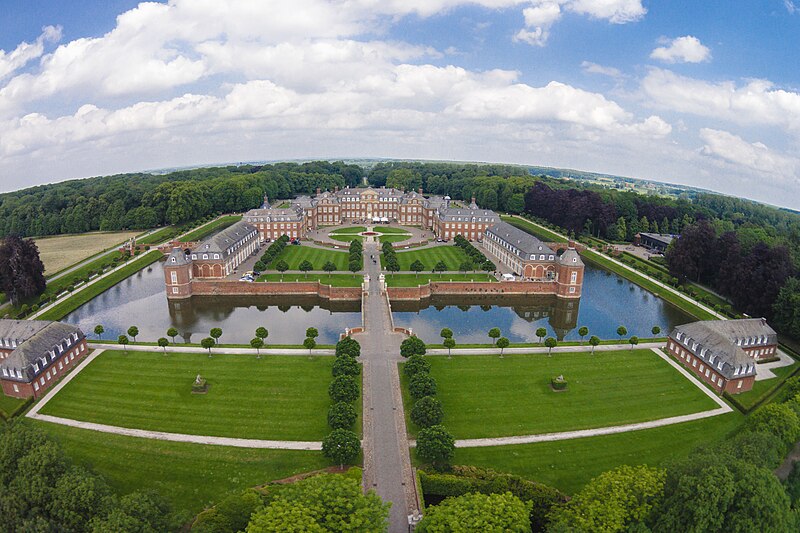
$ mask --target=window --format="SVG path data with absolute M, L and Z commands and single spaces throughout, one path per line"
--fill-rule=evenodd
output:
M 46 373 L 46 377 L 48 381 L 51 377 L 51 376 L 49 369 Z
M 697 366 L 697 361 L 698 360 L 694 359 L 692 361 L 692 366 L 695 367 Z
M 710 370 L 706 369 L 705 374 L 706 377 L 709 377 L 709 371 Z
M 574 270 L 571 274 L 570 279 L 570 283 L 574 284 L 575 283 L 577 282 L 577 272 L 575 271 Z
M 62 370 L 63 368 L 62 362 L 60 361 L 59 360 L 58 366 L 59 370 Z
M 171 274 L 171 283 L 173 284 L 177 284 L 177 273 L 174 271 L 172 271 Z
M 45 384 L 45 379 L 46 378 L 42 377 L 40 379 L 40 384 L 43 385 Z
M 704 366 L 702 363 L 699 368 L 699 370 L 702 374 L 704 367 Z
M 8 376 L 8 372 L 6 368 L 3 368 L 2 371 L 3 376 L 9 377 Z
M 14 392 L 19 392 L 19 389 L 17 384 L 13 384 L 13 388 Z
M 575 293 L 576 288 L 574 287 L 569 287 L 569 293 L 573 294 L 574 293 Z
M 34 390 L 38 391 L 39 389 L 39 384 L 36 382 L 34 382 Z
M 712 373 L 711 379 L 712 383 L 715 383 L 716 385 L 717 380 L 716 375 L 713 375 Z
M 742 387 L 743 382 L 740 379 L 737 386 L 737 389 L 741 389 Z

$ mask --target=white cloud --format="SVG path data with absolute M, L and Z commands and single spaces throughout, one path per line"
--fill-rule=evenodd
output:
M 693 36 L 683 36 L 671 40 L 667 39 L 662 39 L 662 44 L 666 45 L 653 50 L 649 57 L 669 63 L 695 63 L 706 62 L 711 59 L 711 54 L 709 49 L 701 43 L 699 39 Z
M 652 103 L 661 108 L 734 122 L 745 125 L 768 125 L 779 126 L 794 132 L 800 131 L 800 93 L 775 88 L 772 83 L 766 80 L 751 80 L 740 86 L 733 81 L 714 83 L 680 76 L 670 71 L 652 68 L 642 82 L 642 90 Z
M 60 41 L 62 36 L 62 28 L 59 26 L 46 26 L 42 29 L 42 33 L 33 43 L 21 42 L 14 50 L 7 52 L 0 50 L 0 80 L 23 67 L 31 61 L 38 58 L 43 54 L 45 43 L 54 43 Z
M 606 20 L 615 24 L 623 24 L 637 21 L 644 17 L 647 11 L 642 4 L 641 0 L 573 0 L 567 3 L 567 9 L 576 13 L 588 15 L 595 18 Z
M 619 79 L 625 77 L 621 71 L 617 68 L 600 65 L 589 61 L 582 61 L 581 66 L 584 72 L 592 74 L 598 74 L 610 77 L 615 79 Z
M 794 14 L 800 10 L 800 8 L 797 7 L 792 0 L 784 0 L 784 4 L 787 10 L 790 14 Z
M 701 154 L 719 158 L 734 165 L 743 166 L 758 173 L 770 176 L 780 181 L 800 183 L 800 161 L 772 150 L 760 142 L 750 143 L 738 136 L 726 131 L 707 128 L 702 128 L 699 133 L 701 139 L 705 144 L 701 150 Z

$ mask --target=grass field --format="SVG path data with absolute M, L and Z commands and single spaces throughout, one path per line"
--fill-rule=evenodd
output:
M 298 270 L 300 264 L 305 260 L 310 261 L 313 266 L 313 270 L 322 270 L 323 265 L 328 261 L 333 262 L 336 266 L 337 270 L 346 271 L 348 267 L 349 254 L 345 251 L 337 251 L 329 250 L 308 246 L 302 246 L 288 245 L 283 251 L 269 266 L 269 270 L 274 270 L 278 261 L 282 260 L 286 261 L 289 266 L 289 270 Z
M 242 215 L 227 215 L 217 219 L 186 234 L 180 237 L 182 241 L 198 241 L 203 239 L 208 236 L 234 224 L 242 219 Z
M 494 282 L 498 281 L 492 276 L 484 273 L 457 273 L 434 274 L 421 272 L 418 276 L 415 274 L 390 274 L 386 276 L 386 280 L 387 286 L 394 287 L 413 287 L 426 284 L 430 281 L 467 281 Z
M 262 282 L 317 281 L 323 284 L 338 287 L 360 287 L 364 279 L 363 275 L 357 274 L 323 274 L 309 273 L 308 275 L 295 273 L 284 273 L 283 275 L 279 274 L 265 274 L 260 276 L 257 281 Z
M 105 478 L 117 492 L 124 494 L 137 490 L 155 489 L 170 501 L 175 511 L 185 511 L 193 515 L 209 504 L 221 500 L 227 493 L 293 475 L 326 467 L 328 463 L 319 452 L 251 449 L 169 442 L 107 434 L 36 421 L 29 421 L 47 432 L 58 441 L 70 458 L 77 463 L 91 467 Z
M 401 242 L 410 239 L 411 235 L 409 234 L 387 234 L 379 236 L 379 240 L 381 243 L 386 242 Z
M 0 392 L 0 410 L 6 417 L 10 415 L 14 410 L 24 403 L 25 400 L 15 398 L 6 396 Z
M 499 471 L 512 473 L 553 486 L 569 494 L 574 494 L 590 480 L 603 472 L 624 464 L 659 466 L 671 460 L 683 457 L 700 445 L 711 445 L 722 440 L 738 429 L 744 421 L 743 415 L 734 412 L 706 419 L 652 429 L 610 435 L 560 441 L 508 446 L 457 449 L 452 463 L 488 467 Z
M 335 229 L 334 233 L 347 234 L 355 234 L 360 233 L 366 231 L 366 226 L 354 226 L 356 227 L 351 227 L 339 228 Z
M 175 237 L 180 234 L 181 231 L 179 227 L 175 226 L 166 226 L 147 236 L 137 240 L 137 244 L 150 245 L 159 244 Z
M 42 413 L 67 418 L 132 428 L 203 435 L 282 440 L 321 440 L 329 431 L 325 415 L 330 402 L 327 391 L 330 382 L 332 357 L 265 356 L 261 358 L 237 355 L 216 355 L 211 358 L 197 354 L 171 354 L 165 355 L 142 352 L 107 351 L 103 353 L 79 374 L 43 408 Z M 191 386 L 198 373 L 208 380 L 210 385 L 207 395 L 191 394 Z
M 506 215 L 501 215 L 501 220 L 506 222 L 533 235 L 546 242 L 561 242 L 566 243 L 567 239 L 544 227 L 526 220 Z
M 463 356 L 450 359 L 444 356 L 430 356 L 431 373 L 438 383 L 438 397 L 443 404 L 448 429 L 459 439 L 535 434 L 612 426 L 658 419 L 714 409 L 717 405 L 684 377 L 650 350 L 622 350 L 593 355 L 584 352 L 528 355 L 511 355 L 504 358 L 480 356 Z M 562 373 L 568 381 L 568 391 L 556 393 L 549 386 L 550 379 Z
M 342 234 L 338 235 L 334 234 L 328 234 L 330 239 L 342 242 L 346 242 L 348 243 L 354 240 L 364 241 L 364 237 L 360 235 L 356 234 Z
M 453 245 L 446 245 L 397 253 L 397 258 L 401 271 L 410 271 L 410 265 L 417 260 L 421 261 L 427 271 L 431 271 L 439 261 L 443 261 L 447 266 L 447 270 L 457 271 L 462 263 L 467 260 L 467 256 L 462 249 Z
M 737 394 L 733 396 L 735 402 L 745 409 L 750 409 L 760 401 L 768 396 L 775 389 L 781 386 L 786 379 L 795 371 L 800 363 L 795 362 L 791 365 L 773 369 L 772 372 L 776 374 L 776 378 L 755 381 L 751 390 L 743 393 Z
M 374 226 L 372 230 L 382 234 L 402 234 L 409 232 L 403 228 L 399 227 L 379 226 Z
M 164 255 L 156 250 L 151 250 L 131 261 L 121 269 L 99 280 L 88 287 L 77 292 L 60 303 L 49 308 L 38 317 L 39 320 L 59 320 L 82 305 L 86 303 L 101 293 L 134 274 L 143 268 L 159 260 Z
M 41 259 L 45 268 L 45 275 L 49 276 L 105 250 L 112 248 L 141 233 L 140 231 L 123 231 L 121 232 L 97 232 L 73 235 L 63 235 L 38 238 L 34 240 L 39 250 Z

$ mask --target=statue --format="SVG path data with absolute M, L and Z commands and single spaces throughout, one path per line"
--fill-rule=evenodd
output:
M 200 374 L 199 373 L 196 377 L 195 384 L 200 385 L 202 381 L 202 378 Z

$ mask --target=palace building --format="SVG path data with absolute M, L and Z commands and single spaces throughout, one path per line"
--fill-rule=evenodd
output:
M 725 392 L 733 394 L 750 390 L 755 379 L 756 361 L 777 356 L 777 334 L 762 318 L 750 319 L 701 321 L 678 326 L 670 333 L 666 348 L 670 355 L 678 360 L 689 370 L 720 393 Z
M 39 397 L 66 372 L 88 353 L 85 337 L 83 333 L 78 327 L 65 323 L 45 321 L 0 319 L 0 384 L 5 395 L 20 398 Z
M 492 211 L 479 208 L 474 199 L 467 205 L 452 201 L 449 197 L 432 196 L 424 197 L 421 190 L 405 192 L 394 188 L 370 188 L 337 188 L 332 192 L 322 192 L 318 189 L 315 197 L 301 196 L 292 201 L 290 207 L 271 207 L 266 197 L 262 207 L 246 212 L 244 219 L 257 228 L 262 240 L 274 240 L 285 234 L 291 238 L 305 239 L 309 233 L 322 227 L 352 223 L 359 224 L 396 222 L 402 225 L 417 226 L 431 231 L 436 237 L 449 240 L 460 234 L 471 241 L 481 241 L 487 228 L 499 222 L 499 217 Z
M 501 222 L 487 229 L 483 243 L 484 248 L 525 281 L 552 282 L 557 285 L 556 295 L 569 297 L 580 297 L 584 273 L 584 265 L 572 243 L 560 256 L 544 243 L 532 235 L 506 222 Z

